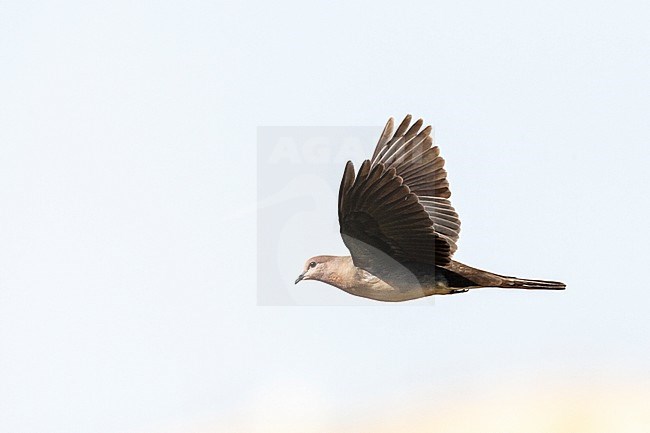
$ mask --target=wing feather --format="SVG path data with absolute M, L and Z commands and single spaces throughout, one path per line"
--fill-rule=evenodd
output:
M 393 117 L 389 119 L 380 136 L 371 159 L 363 162 L 356 176 L 351 161 L 346 165 L 339 193 L 339 218 L 343 240 L 350 250 L 356 266 L 367 268 L 377 264 L 379 254 L 384 254 L 400 262 L 417 262 L 444 265 L 449 264 L 459 236 L 460 221 L 455 210 L 448 199 L 451 194 L 443 159 L 437 146 L 432 146 L 431 126 L 422 127 L 424 122 L 420 119 L 411 125 L 412 117 L 408 114 L 395 130 Z

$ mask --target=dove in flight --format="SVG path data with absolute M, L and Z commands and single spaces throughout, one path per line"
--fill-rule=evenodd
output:
M 356 175 L 351 161 L 347 162 L 339 190 L 338 215 L 342 238 L 351 256 L 316 256 L 307 260 L 295 283 L 305 280 L 319 280 L 354 295 L 381 301 L 405 301 L 432 295 L 463 293 L 471 289 L 486 287 L 521 289 L 562 290 L 567 286 L 560 282 L 526 279 L 504 276 L 470 267 L 452 259 L 459 236 L 460 220 L 449 199 L 451 194 L 443 159 L 437 146 L 432 146 L 431 125 L 422 129 L 422 118 L 411 125 L 412 116 L 408 115 L 394 131 L 394 120 L 390 117 L 381 135 L 371 159 L 365 160 Z

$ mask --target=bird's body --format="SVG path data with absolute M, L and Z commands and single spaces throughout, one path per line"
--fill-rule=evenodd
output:
M 352 256 L 316 256 L 307 261 L 303 272 L 295 282 L 310 279 L 322 281 L 354 295 L 381 301 L 405 301 L 433 295 L 462 293 L 474 288 L 485 287 L 556 290 L 565 288 L 564 283 L 542 280 L 530 280 L 504 276 L 473 268 L 450 259 L 455 251 L 460 229 L 460 220 L 449 200 L 451 194 L 444 167 L 444 159 L 440 157 L 438 147 L 432 147 L 431 126 L 421 129 L 422 119 L 410 126 L 411 116 L 408 115 L 393 134 L 393 119 L 389 120 L 382 133 L 371 160 L 364 161 L 356 176 L 351 161 L 346 166 L 339 192 L 339 221 L 343 240 Z
M 455 261 L 444 267 L 419 263 L 396 264 L 375 275 L 364 269 L 355 266 L 351 256 L 318 256 L 314 258 L 327 270 L 317 279 L 353 295 L 385 302 L 397 302 L 411 300 L 433 295 L 442 295 L 462 293 L 474 288 L 491 287 L 529 289 L 560 290 L 565 288 L 564 283 L 540 280 L 529 280 L 503 276 L 474 268 Z
M 378 276 L 355 266 L 350 256 L 330 257 L 329 267 L 333 265 L 336 271 L 325 275 L 321 280 L 353 295 L 381 301 L 396 302 L 415 299 L 436 294 L 447 294 L 467 290 L 472 282 L 440 267 L 415 263 L 407 264 L 403 267 L 397 267 Z

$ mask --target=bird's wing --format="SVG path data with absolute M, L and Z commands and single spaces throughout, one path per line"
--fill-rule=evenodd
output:
M 343 240 L 350 250 L 356 267 L 368 268 L 382 254 L 400 262 L 415 262 L 442 265 L 448 264 L 455 250 L 460 228 L 458 216 L 448 199 L 451 195 L 444 168 L 444 161 L 439 155 L 439 149 L 432 146 L 431 127 L 422 128 L 422 119 L 410 126 L 411 116 L 408 115 L 393 134 L 393 118 L 389 119 L 383 131 L 371 160 L 365 160 L 355 178 L 352 162 L 347 163 L 339 192 L 339 219 Z

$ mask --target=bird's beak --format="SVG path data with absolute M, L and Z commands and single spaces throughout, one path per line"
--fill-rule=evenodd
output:
M 301 273 L 295 281 L 295 285 L 296 284 L 302 280 L 303 280 L 304 277 L 304 273 L 302 273 L 302 275 Z

